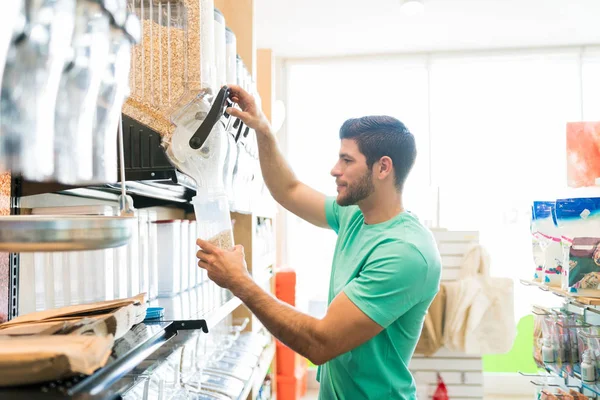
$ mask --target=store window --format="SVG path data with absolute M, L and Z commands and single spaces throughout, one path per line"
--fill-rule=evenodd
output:
M 482 242 L 492 255 L 492 275 L 514 278 L 515 294 L 528 300 L 516 302 L 516 320 L 530 312 L 530 304 L 535 303 L 540 292 L 527 289 L 518 283 L 519 278 L 532 278 L 532 263 L 529 230 L 529 206 L 533 199 L 554 198 L 566 192 L 566 166 L 565 143 L 567 121 L 600 120 L 600 49 L 571 49 L 510 52 L 434 54 L 424 57 L 374 58 L 370 59 L 287 63 L 287 148 L 292 167 L 303 181 L 332 196 L 335 191 L 329 172 L 336 158 L 339 142 L 337 134 L 340 126 L 346 118 L 370 114 L 388 114 L 398 117 L 416 134 L 419 150 L 418 162 L 405 190 L 405 203 L 424 220 L 435 220 L 435 207 L 431 206 L 432 193 L 439 189 L 439 226 L 449 229 L 480 230 Z M 326 299 L 335 236 L 331 231 L 317 230 L 289 215 L 286 231 L 288 257 L 287 264 L 297 269 L 298 277 L 298 293 L 306 294 L 306 299 L 298 299 L 301 307 L 312 298 Z
M 288 158 L 295 172 L 303 182 L 330 196 L 335 196 L 335 184 L 330 172 L 336 161 L 339 149 L 339 128 L 346 119 L 366 115 L 387 114 L 402 120 L 416 136 L 419 155 L 417 164 L 407 185 L 407 193 L 417 193 L 410 188 L 429 187 L 429 179 L 427 97 L 427 72 L 424 58 L 414 59 L 386 59 L 350 61 L 289 63 L 287 70 L 287 140 Z M 332 231 L 317 229 L 286 212 L 287 264 L 297 270 L 297 293 L 303 296 L 297 299 L 298 306 L 307 310 L 310 300 L 327 301 L 329 276 L 336 236 Z

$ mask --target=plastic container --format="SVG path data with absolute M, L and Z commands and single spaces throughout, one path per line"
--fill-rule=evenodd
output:
M 91 180 L 93 175 L 92 138 L 96 104 L 102 80 L 109 58 L 110 36 L 110 17 L 98 1 L 79 0 L 76 7 L 75 27 L 72 42 L 72 55 L 68 61 L 62 75 L 56 105 L 54 150 L 55 176 L 59 182 L 70 184 Z
M 232 84 L 237 83 L 237 41 L 235 33 L 230 29 L 226 26 L 226 80 L 227 84 Z
M 46 282 L 47 300 L 44 307 L 50 308 L 96 301 L 112 300 L 115 296 L 115 277 L 117 266 L 115 259 L 115 252 L 126 247 L 122 246 L 122 248 L 91 251 L 83 251 L 59 253 L 49 253 L 48 257 L 43 256 L 44 253 L 36 253 L 34 259 L 36 271 L 41 267 L 39 274 L 36 272 L 36 279 L 42 276 L 41 269 L 47 269 L 42 282 Z M 32 209 L 32 215 L 95 215 L 114 216 L 117 212 L 116 207 L 98 205 L 100 206 L 93 206 L 40 207 Z
M 190 286 L 190 282 L 189 275 L 190 271 L 189 264 L 189 247 L 190 243 L 189 232 L 189 220 L 181 220 L 180 224 L 181 230 L 181 237 L 179 246 L 180 254 L 181 269 L 180 280 L 181 291 L 189 290 Z
M 222 192 L 216 192 L 206 191 L 202 192 L 198 191 L 197 195 L 191 199 L 198 224 L 198 235 L 200 239 L 207 241 L 220 248 L 227 249 L 231 249 L 234 245 L 234 239 L 228 200 L 226 194 Z
M 131 53 L 132 45 L 140 41 L 140 21 L 132 14 L 123 14 L 127 17 L 123 21 L 115 17 L 112 22 L 110 33 L 110 46 L 108 62 L 102 81 L 97 102 L 93 131 L 93 171 L 92 182 L 117 182 L 117 136 L 119 120 L 123 103 L 129 92 L 129 77 L 131 62 Z M 121 15 L 127 10 L 123 6 L 123 10 L 114 10 L 113 15 Z
M 226 132 L 226 136 L 228 141 L 227 151 L 227 155 L 225 160 L 224 177 L 224 186 L 225 192 L 229 200 L 230 208 L 234 209 L 234 196 L 235 196 L 233 184 L 235 167 L 237 159 L 238 151 L 236 143 L 235 138 L 236 129 L 231 125 L 230 131 Z
M 54 169 L 54 156 L 53 151 L 56 101 L 60 80 L 70 49 L 75 17 L 75 0 L 34 0 L 24 2 L 12 38 L 19 38 L 19 45 L 11 47 L 7 56 L 2 83 L 0 116 L 0 169 L 20 173 L 26 178 L 32 180 L 42 180 L 51 176 Z
M 181 263 L 181 254 L 180 250 L 181 236 L 181 220 L 162 220 L 157 222 L 158 242 L 161 247 L 158 252 L 158 297 L 171 297 L 177 294 L 181 291 L 181 273 L 180 269 Z
M 150 291 L 150 269 L 149 250 L 150 246 L 149 235 L 149 216 L 148 211 L 142 210 L 138 210 L 139 246 L 139 257 L 140 273 L 139 280 L 140 284 L 139 293 L 146 293 L 149 298 Z
M 215 8 L 214 11 L 214 35 L 215 51 L 216 73 L 216 78 L 217 86 L 220 87 L 227 83 L 227 63 L 226 40 L 226 26 L 225 19 L 221 11 Z
M 197 264 L 198 261 L 196 256 L 197 248 L 196 242 L 197 234 L 197 230 L 198 230 L 196 221 L 189 221 L 189 249 L 188 247 L 189 254 L 188 259 L 188 263 L 190 282 L 190 288 L 195 288 L 199 283 L 199 273 L 200 269 Z
M 137 296 L 141 291 L 140 279 L 141 273 L 140 253 L 139 224 L 133 224 L 132 235 L 129 243 L 125 246 L 126 250 L 127 269 L 127 280 L 128 284 L 127 291 L 127 297 Z M 139 219 L 139 210 L 135 210 L 135 214 Z
M 155 223 L 157 220 L 157 213 L 154 211 L 148 211 L 148 221 L 149 229 L 148 227 L 149 237 L 148 259 L 149 271 L 149 287 L 148 298 L 152 300 L 158 297 L 158 239 L 157 224 Z
M 140 44 L 133 48 L 130 80 L 131 96 L 126 102 L 123 110 L 127 115 L 148 126 L 168 139 L 182 121 L 178 121 L 173 115 L 191 103 L 206 102 L 205 94 L 214 92 L 214 88 L 209 86 L 211 81 L 210 60 L 202 60 L 210 51 L 214 38 L 204 34 L 213 23 L 214 5 L 212 1 L 189 0 L 156 1 L 152 0 L 128 0 L 128 9 L 132 10 L 142 22 L 142 38 Z M 193 119 L 194 113 L 187 118 Z

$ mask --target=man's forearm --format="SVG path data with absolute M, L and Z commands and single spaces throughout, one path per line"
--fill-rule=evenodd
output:
M 264 181 L 274 199 L 279 203 L 285 206 L 286 197 L 289 192 L 298 181 L 295 175 L 279 149 L 276 139 L 271 132 L 256 132 L 257 140 L 259 148 L 259 159 Z
M 275 337 L 293 350 L 317 364 L 322 364 L 323 360 L 325 337 L 318 331 L 319 320 L 303 313 L 275 298 L 266 292 L 250 279 L 246 283 L 233 290 L 234 294 L 241 299 L 250 310 Z

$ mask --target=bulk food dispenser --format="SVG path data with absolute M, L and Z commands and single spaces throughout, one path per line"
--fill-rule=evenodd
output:
M 140 44 L 133 47 L 130 80 L 131 94 L 123 109 L 125 114 L 159 133 L 167 143 L 181 122 L 194 118 L 194 104 L 201 104 L 208 109 L 215 91 L 213 74 L 214 50 L 214 3 L 210 0 L 128 0 L 129 10 L 133 10 L 141 21 L 142 27 L 142 36 Z M 184 110 L 189 111 L 192 115 L 185 115 Z M 197 121 L 198 127 L 201 121 Z
M 2 81 L 0 115 L 0 169 L 19 173 L 31 180 L 43 180 L 53 173 L 54 166 L 53 157 L 54 121 L 56 101 L 61 75 L 70 51 L 75 19 L 75 8 L 76 0 L 30 0 L 22 2 L 21 11 L 13 30 L 12 41 L 8 52 Z
M 225 62 L 225 24 L 220 13 L 215 13 L 214 2 L 210 0 L 129 0 L 128 4 L 142 21 L 142 41 L 133 48 L 130 81 L 132 92 L 123 109 L 125 114 L 159 133 L 169 161 L 196 182 L 197 194 L 192 200 L 196 213 L 200 237 L 213 241 L 221 247 L 233 247 L 233 238 L 229 210 L 229 204 L 225 188 L 226 162 L 230 144 L 225 128 L 228 121 L 224 119 L 224 110 L 230 103 L 228 99 L 229 89 L 224 86 L 219 89 L 226 77 L 225 70 L 218 74 L 216 68 L 216 42 Z M 215 14 L 218 18 L 215 26 Z
M 78 0 L 76 4 L 75 25 L 72 41 L 72 52 L 66 63 L 61 79 L 56 105 L 54 152 L 55 177 L 59 182 L 72 183 L 91 180 L 93 172 L 92 147 L 92 132 L 99 90 L 109 57 L 110 33 L 110 18 L 103 6 L 104 0 Z

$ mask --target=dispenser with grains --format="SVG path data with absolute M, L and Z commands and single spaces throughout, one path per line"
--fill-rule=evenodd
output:
M 124 113 L 159 133 L 167 143 L 179 125 L 192 120 L 195 131 L 202 121 L 195 121 L 197 107 L 192 107 L 191 104 L 200 104 L 199 109 L 209 109 L 214 89 L 214 68 L 211 63 L 214 59 L 213 33 L 214 29 L 214 4 L 212 0 L 128 0 L 129 9 L 134 11 L 142 23 L 142 38 L 140 44 L 133 48 L 130 79 L 131 95 L 123 107 Z

